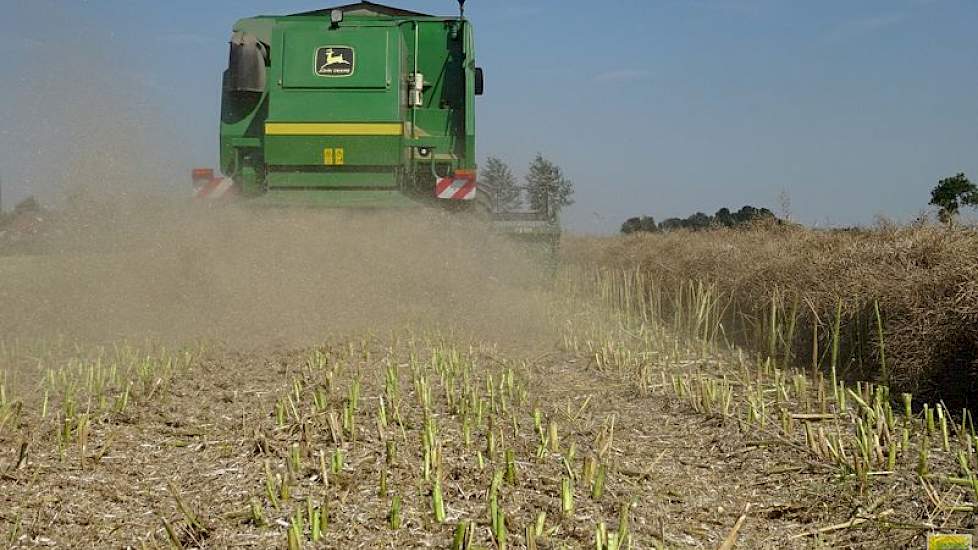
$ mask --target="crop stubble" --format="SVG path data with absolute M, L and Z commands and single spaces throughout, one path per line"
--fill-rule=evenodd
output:
M 405 547 L 437 546 L 508 547 L 717 547 L 730 536 L 743 548 L 803 548 L 885 540 L 893 547 L 917 540 L 929 525 L 960 527 L 964 519 L 946 506 L 968 504 L 968 490 L 949 484 L 932 506 L 914 478 L 915 451 L 901 449 L 897 469 L 881 478 L 806 448 L 799 421 L 781 432 L 771 427 L 786 415 L 808 413 L 796 383 L 769 366 L 741 360 L 708 330 L 676 336 L 664 324 L 619 303 L 625 286 L 611 278 L 568 271 L 551 288 L 539 287 L 528 266 L 507 245 L 467 236 L 431 241 L 431 234 L 462 229 L 453 222 L 277 214 L 262 218 L 235 211 L 206 213 L 229 225 L 189 219 L 176 231 L 149 224 L 111 242 L 112 253 L 36 257 L 30 266 L 71 265 L 71 270 L 11 268 L 32 275 L 4 288 L 24 309 L 48 292 L 38 309 L 4 310 L 6 338 L 0 360 L 7 372 L 0 438 L 0 534 L 16 545 L 191 547 L 200 546 Z M 930 472 L 953 470 L 955 453 L 941 450 L 940 437 L 928 432 L 934 446 Z M 850 398 L 848 406 L 830 403 L 847 427 L 863 414 Z M 777 390 L 786 394 L 751 419 L 748 404 L 769 401 Z

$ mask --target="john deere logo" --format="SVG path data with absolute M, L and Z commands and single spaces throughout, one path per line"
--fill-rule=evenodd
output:
M 316 56 L 316 74 L 320 76 L 331 77 L 336 77 L 349 76 L 354 72 L 355 54 L 353 49 L 349 47 L 339 46 L 326 46 L 318 49 Z

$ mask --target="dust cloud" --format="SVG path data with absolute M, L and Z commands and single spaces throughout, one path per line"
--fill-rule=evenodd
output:
M 548 342 L 546 303 L 540 283 L 540 266 L 509 241 L 489 234 L 487 226 L 430 210 L 362 211 L 256 208 L 245 206 L 208 206 L 160 201 L 124 205 L 103 205 L 93 199 L 85 209 L 67 210 L 56 235 L 38 244 L 37 255 L 0 258 L 0 331 L 7 337 L 63 336 L 93 341 L 140 338 L 177 342 L 199 339 L 218 340 L 237 346 L 316 343 L 333 334 L 381 333 L 410 326 L 457 333 L 491 342 Z

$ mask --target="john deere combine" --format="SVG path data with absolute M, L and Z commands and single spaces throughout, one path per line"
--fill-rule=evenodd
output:
M 475 147 L 475 100 L 483 91 L 483 72 L 475 63 L 472 25 L 463 17 L 437 17 L 367 2 L 284 16 L 260 16 L 239 20 L 233 28 L 228 69 L 224 72 L 220 134 L 220 167 L 225 177 L 216 177 L 208 170 L 193 171 L 198 196 L 237 195 L 261 204 L 380 208 L 424 205 L 483 212 L 497 229 L 533 237 L 542 242 L 556 240 L 557 225 L 552 212 L 501 212 L 494 208 L 493 191 L 477 183 Z

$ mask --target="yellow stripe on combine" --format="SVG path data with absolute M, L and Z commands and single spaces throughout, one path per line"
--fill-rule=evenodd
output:
M 403 123 L 265 123 L 265 135 L 298 136 L 403 136 Z

